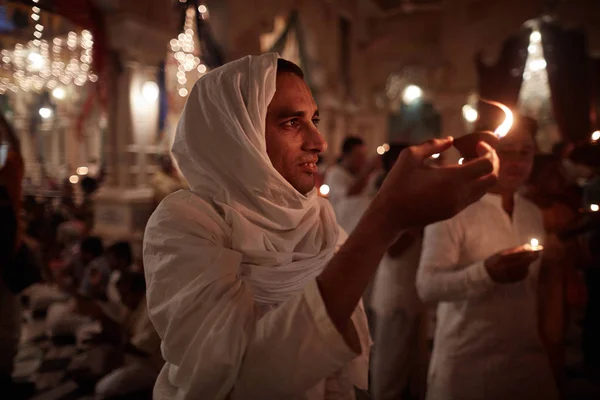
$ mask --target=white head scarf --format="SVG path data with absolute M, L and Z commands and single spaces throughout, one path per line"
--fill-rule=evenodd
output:
M 275 170 L 266 152 L 265 128 L 267 108 L 275 92 L 278 54 L 272 53 L 259 56 L 249 56 L 230 63 L 207 74 L 196 83 L 185 106 L 177 131 L 172 150 L 176 160 L 192 191 L 211 205 L 223 218 L 231 228 L 231 247 L 242 254 L 241 277 L 252 288 L 257 302 L 263 306 L 276 305 L 298 292 L 321 271 L 333 255 L 340 234 L 332 208 L 326 200 L 319 197 L 315 188 L 305 196 L 300 193 Z

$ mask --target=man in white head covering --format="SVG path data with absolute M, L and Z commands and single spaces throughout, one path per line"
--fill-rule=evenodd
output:
M 206 74 L 195 84 L 182 114 L 172 151 L 191 189 L 172 194 L 163 201 L 148 222 L 144 244 L 144 256 L 149 314 L 162 340 L 162 354 L 166 362 L 154 388 L 154 399 L 354 399 L 354 387 L 366 389 L 370 339 L 360 299 L 384 252 L 404 228 L 418 226 L 449 217 L 482 196 L 497 179 L 496 154 L 484 144 L 480 144 L 480 158 L 462 166 L 431 168 L 423 160 L 452 146 L 452 138 L 436 140 L 409 149 L 400 157 L 352 235 L 341 245 L 346 235 L 339 229 L 330 204 L 313 190 L 317 156 L 327 148 L 318 130 L 318 109 L 299 68 L 274 54 L 244 57 Z

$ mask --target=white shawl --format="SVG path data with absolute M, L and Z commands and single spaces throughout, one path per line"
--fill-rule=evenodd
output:
M 316 276 L 333 255 L 338 240 L 339 232 L 331 206 L 313 190 L 306 196 L 302 195 L 274 169 L 266 152 L 265 127 L 267 108 L 275 92 L 277 54 L 273 53 L 257 57 L 247 57 L 231 63 L 208 74 L 197 82 L 185 106 L 172 150 L 178 164 L 192 191 L 216 209 L 232 229 L 231 247 L 243 254 L 241 277 L 252 287 L 257 303 L 278 304 L 294 293 L 302 290 L 308 280 Z
M 348 371 L 356 386 L 365 387 L 369 339 L 364 313 L 360 307 L 352 318 L 363 348 L 362 358 L 350 351 L 328 319 L 314 280 L 332 257 L 344 233 L 338 228 L 331 205 L 313 190 L 306 196 L 299 193 L 273 167 L 266 152 L 265 129 L 267 107 L 275 92 L 277 54 L 248 56 L 210 72 L 196 83 L 183 110 L 172 151 L 192 191 L 181 191 L 167 198 L 154 213 L 148 224 L 144 241 L 144 260 L 148 286 L 149 313 L 163 341 L 162 350 L 167 363 L 157 382 L 155 398 L 194 398 L 201 393 L 204 398 L 224 398 L 234 386 L 239 397 L 278 393 L 276 399 L 303 392 L 342 368 L 355 358 L 361 365 Z

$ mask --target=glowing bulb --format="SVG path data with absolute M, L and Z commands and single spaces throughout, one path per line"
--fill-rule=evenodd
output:
M 79 177 L 76 175 L 71 175 L 69 178 L 69 182 L 73 184 L 77 184 L 79 181 Z
M 34 21 L 38 21 L 40 17 L 38 14 L 32 14 L 31 17 Z
M 596 131 L 594 131 L 591 136 L 592 141 L 596 141 L 600 140 L 600 130 Z
M 47 107 L 43 107 L 39 109 L 39 114 L 43 119 L 47 119 L 51 117 L 53 113 L 51 109 Z
M 415 85 L 410 85 L 405 88 L 405 89 L 403 93 L 403 99 L 405 103 L 410 104 L 421 98 L 422 94 L 422 89 L 419 87 Z
M 478 118 L 478 111 L 471 106 L 472 105 L 466 104 L 468 105 L 463 106 L 462 111 L 463 117 L 466 121 L 471 122 L 475 122 Z
M 330 187 L 328 185 L 324 184 L 319 187 L 319 193 L 324 196 L 328 195 L 328 194 L 330 191 Z
M 57 99 L 60 100 L 64 99 L 66 96 L 66 92 L 64 88 L 62 87 L 55 87 L 52 92 L 52 96 Z
M 204 73 L 208 70 L 207 69 L 206 65 L 202 64 L 201 63 L 198 67 L 198 72 L 200 73 Z
M 591 204 L 590 206 L 590 210 L 594 212 L 596 212 L 600 210 L 600 206 L 597 204 Z
M 76 171 L 78 175 L 87 175 L 89 171 L 88 167 L 84 166 L 80 167 L 78 167 Z
M 390 145 L 387 143 L 385 143 L 381 146 L 384 148 L 385 152 L 389 151 L 390 149 Z
M 541 34 L 539 31 L 535 30 L 530 35 L 530 41 L 533 43 L 540 43 L 542 38 Z
M 546 68 L 547 64 L 547 62 L 543 59 L 535 59 L 537 60 L 533 60 L 530 64 L 530 69 L 533 71 L 540 71 Z
M 535 248 L 536 247 L 539 245 L 539 240 L 535 238 L 532 238 L 530 242 L 530 245 Z
M 430 158 L 434 159 L 438 159 L 440 157 L 440 153 L 436 153 L 430 156 L 432 157 Z
M 178 92 L 181 97 L 186 97 L 188 94 L 188 90 L 185 88 L 180 88 Z
M 27 58 L 30 64 L 32 69 L 37 70 L 41 69 L 44 65 L 44 59 L 42 55 L 36 52 L 31 52 L 28 56 Z
M 147 102 L 152 102 L 156 100 L 158 98 L 159 94 L 159 88 L 156 82 L 152 81 L 147 81 L 143 84 L 142 89 L 142 94 L 144 98 Z
M 202 13 L 200 14 L 204 14 L 209 11 L 208 10 L 206 6 L 204 5 L 200 5 L 198 8 L 198 12 Z
M 464 158 L 461 158 L 458 160 L 458 164 L 461 165 L 464 163 Z
M 378 146 L 376 150 L 377 154 L 382 155 L 385 153 L 385 148 L 382 146 Z

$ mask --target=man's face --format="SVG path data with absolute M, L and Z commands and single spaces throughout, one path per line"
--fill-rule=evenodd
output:
M 532 169 L 535 152 L 535 146 L 534 141 L 530 133 L 523 131 L 511 131 L 507 136 L 500 140 L 497 150 L 500 162 L 499 176 L 497 185 L 502 190 L 506 192 L 516 192 L 526 181 Z
M 267 153 L 275 169 L 300 193 L 307 194 L 314 186 L 317 167 L 318 154 L 326 150 L 327 145 L 317 128 L 319 119 L 317 106 L 308 87 L 302 78 L 290 73 L 278 73 L 276 81 L 276 91 L 272 100 L 267 109 L 266 124 L 266 139 Z
M 353 174 L 357 174 L 363 169 L 365 164 L 367 161 L 367 149 L 366 145 L 362 144 L 361 145 L 357 145 L 353 147 L 351 151 L 346 157 L 347 162 L 346 163 L 347 167 Z

